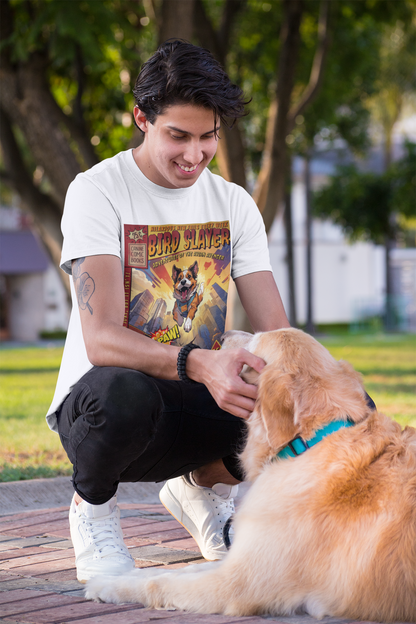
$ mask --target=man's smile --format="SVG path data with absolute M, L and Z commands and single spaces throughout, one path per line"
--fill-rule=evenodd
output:
M 176 163 L 181 170 L 187 172 L 192 172 L 196 170 L 200 163 L 190 167 Z

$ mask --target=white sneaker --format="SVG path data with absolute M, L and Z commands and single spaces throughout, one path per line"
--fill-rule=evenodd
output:
M 70 509 L 69 516 L 71 537 L 75 552 L 77 573 L 78 582 L 84 583 L 95 576 L 102 574 L 111 575 L 118 575 L 129 572 L 136 566 L 123 541 L 120 519 L 120 512 L 116 502 L 116 496 L 109 501 L 101 505 L 92 505 L 84 501 L 77 505 L 73 497 Z
M 237 493 L 239 487 L 220 483 L 215 484 L 212 489 L 192 484 L 186 477 L 182 476 L 167 481 L 159 493 L 159 498 L 165 507 L 191 535 L 197 543 L 204 558 L 210 561 L 223 559 L 228 552 L 223 540 L 223 529 L 227 520 L 234 512 L 234 503 L 233 498 Z

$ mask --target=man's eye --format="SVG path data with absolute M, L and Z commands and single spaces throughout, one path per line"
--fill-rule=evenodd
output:
M 185 135 L 171 135 L 173 139 L 177 139 L 180 140 L 185 138 Z

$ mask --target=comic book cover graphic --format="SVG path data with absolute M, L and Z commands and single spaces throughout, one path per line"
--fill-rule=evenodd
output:
M 231 257 L 229 221 L 201 224 L 179 225 L 124 225 L 125 247 L 125 326 L 161 342 L 182 346 L 192 341 L 202 348 L 220 349 L 220 335 L 224 332 Z

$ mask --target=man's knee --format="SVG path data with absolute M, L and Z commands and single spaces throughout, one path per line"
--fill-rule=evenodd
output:
M 134 370 L 114 367 L 102 367 L 100 371 L 100 381 L 99 398 L 97 402 L 97 409 L 94 419 L 98 427 L 104 420 L 116 437 L 123 432 L 132 434 L 136 431 L 140 431 L 143 436 L 145 428 L 151 430 L 156 426 L 163 408 L 163 402 L 159 392 L 151 377 Z M 97 396 L 97 388 L 95 392 Z
M 64 419 L 67 423 L 72 421 L 72 427 L 80 418 L 82 423 L 82 428 L 97 428 L 107 436 L 118 438 L 140 431 L 141 435 L 152 436 L 163 408 L 163 401 L 156 386 L 150 377 L 134 370 L 115 367 L 94 367 L 75 385 L 63 408 L 67 415 Z M 76 423 L 76 429 L 80 427 L 81 421 Z M 62 421 L 61 426 L 66 427 Z

